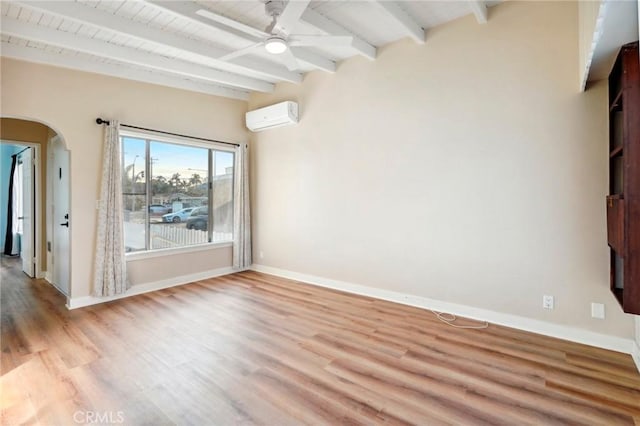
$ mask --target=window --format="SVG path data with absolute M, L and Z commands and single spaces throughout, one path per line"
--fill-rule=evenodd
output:
M 138 134 L 121 132 L 122 154 L 122 175 L 125 252 L 135 252 L 191 246 L 199 244 L 229 242 L 233 240 L 233 184 L 234 152 L 217 147 L 213 148 L 201 143 L 188 144 L 180 140 L 166 140 Z

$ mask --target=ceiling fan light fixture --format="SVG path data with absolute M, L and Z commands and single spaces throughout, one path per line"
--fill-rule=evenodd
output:
M 288 47 L 285 39 L 281 37 L 277 36 L 272 36 L 267 39 L 264 44 L 266 51 L 272 54 L 280 54 L 286 51 Z

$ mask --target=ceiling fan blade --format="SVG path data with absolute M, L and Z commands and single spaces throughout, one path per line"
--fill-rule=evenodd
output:
M 291 71 L 295 71 L 299 69 L 299 65 L 297 60 L 289 47 L 286 51 L 280 54 L 279 55 L 287 69 Z
M 289 37 L 288 41 L 289 45 L 294 46 L 351 46 L 353 40 L 353 36 L 321 36 L 299 35 Z
M 282 32 L 287 35 L 291 34 L 298 23 L 300 18 L 310 2 L 310 0 L 289 0 L 282 13 L 277 20 L 277 28 Z
M 201 9 L 195 12 L 198 15 L 204 17 L 213 21 L 242 32 L 261 39 L 271 35 L 260 30 L 226 17 L 215 13 L 205 9 Z
M 263 42 L 259 42 L 246 47 L 227 54 L 217 58 L 218 59 L 224 61 L 228 61 L 236 58 L 250 53 L 251 51 L 264 44 Z

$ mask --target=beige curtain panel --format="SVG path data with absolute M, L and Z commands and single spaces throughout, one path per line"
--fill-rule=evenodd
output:
M 249 268 L 252 263 L 251 248 L 251 236 L 250 213 L 248 162 L 249 149 L 247 144 L 241 144 L 236 151 L 235 159 L 234 212 L 234 233 L 233 256 L 233 268 L 239 270 L 244 270 Z
M 103 164 L 98 220 L 95 263 L 95 274 L 93 294 L 98 297 L 117 295 L 125 292 L 130 287 L 126 279 L 126 264 L 124 254 L 121 158 L 121 147 L 119 135 L 119 124 L 116 120 L 112 120 L 105 130 Z

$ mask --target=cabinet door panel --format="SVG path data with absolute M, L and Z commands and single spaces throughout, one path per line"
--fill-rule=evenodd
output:
M 624 200 L 618 196 L 607 196 L 607 233 L 609 246 L 620 256 L 624 256 Z

